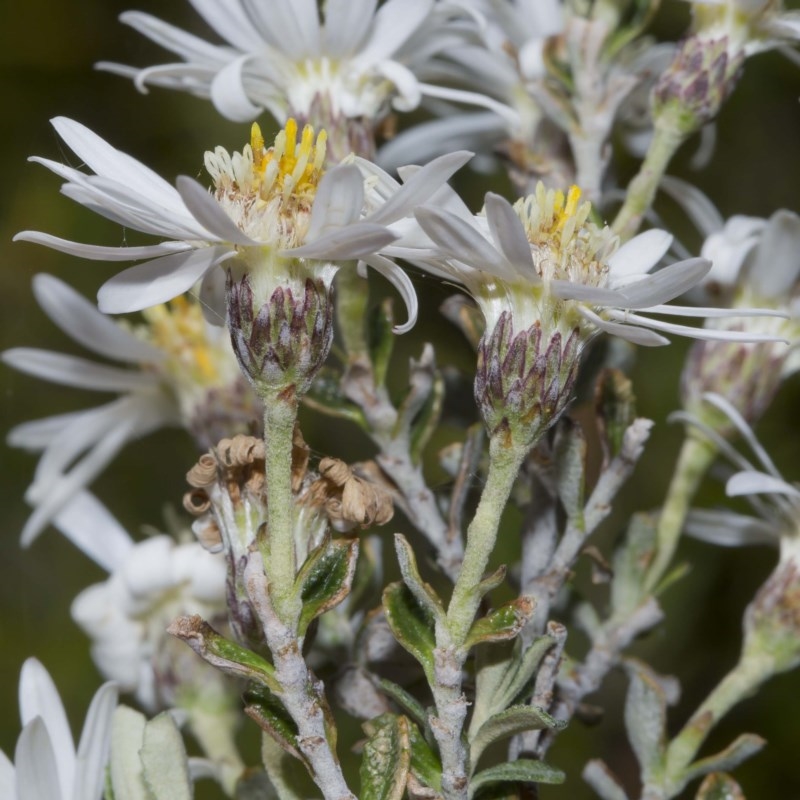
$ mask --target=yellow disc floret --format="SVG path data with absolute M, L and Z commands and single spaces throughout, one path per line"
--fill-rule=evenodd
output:
M 572 186 L 566 194 L 561 190 L 546 189 L 543 184 L 538 183 L 535 193 L 517 201 L 514 208 L 522 223 L 528 239 L 532 246 L 535 267 L 543 280 L 560 279 L 597 286 L 604 284 L 608 269 L 606 261 L 618 246 L 618 240 L 608 228 L 600 228 L 589 220 L 592 208 L 589 202 L 580 203 L 581 191 L 577 186 Z
M 143 337 L 166 355 L 164 366 L 174 379 L 186 379 L 205 386 L 216 383 L 219 378 L 219 361 L 214 344 L 209 341 L 206 325 L 199 304 L 180 296 L 167 304 L 158 305 L 142 311 L 147 324 L 140 331 Z
M 319 182 L 324 173 L 327 133 L 321 129 L 318 134 L 307 124 L 298 138 L 298 127 L 295 119 L 289 119 L 275 138 L 273 146 L 268 148 L 258 123 L 253 123 L 249 142 L 240 153 L 230 153 L 221 147 L 205 154 L 205 165 L 214 182 L 216 198 L 241 230 L 257 241 L 282 247 L 296 246 L 302 239 Z

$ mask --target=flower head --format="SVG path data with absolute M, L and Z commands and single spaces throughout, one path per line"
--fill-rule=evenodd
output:
M 706 392 L 718 393 L 726 398 L 753 424 L 765 411 L 784 379 L 800 366 L 798 344 L 800 340 L 800 216 L 781 209 L 768 220 L 739 216 L 733 217 L 724 224 L 707 215 L 699 217 L 701 226 L 707 234 L 702 253 L 714 263 L 705 281 L 706 292 L 719 304 L 734 311 L 754 305 L 773 311 L 772 316 L 723 318 L 706 321 L 706 328 L 723 332 L 756 334 L 774 337 L 775 341 L 756 346 L 742 341 L 709 341 L 696 343 L 691 350 L 682 374 L 682 396 L 684 407 L 721 431 L 733 432 L 724 417 L 713 412 L 701 401 Z
M 19 702 L 23 729 L 18 739 L 13 764 L 0 750 L 0 786 L 6 790 L 3 795 L 6 800 L 100 800 L 103 794 L 106 766 L 108 762 L 112 716 L 117 702 L 117 690 L 114 684 L 106 683 L 96 692 L 90 705 L 77 751 L 61 699 L 50 675 L 38 660 L 30 657 L 24 664 L 20 675 Z
M 231 347 L 223 331 L 205 322 L 198 302 L 184 298 L 146 310 L 142 323 L 130 324 L 108 318 L 65 283 L 49 275 L 36 275 L 32 285 L 40 306 L 65 334 L 97 355 L 120 362 L 122 366 L 31 348 L 13 348 L 2 353 L 2 360 L 13 368 L 53 383 L 119 395 L 109 403 L 83 411 L 72 412 L 18 425 L 9 432 L 9 444 L 42 453 L 26 498 L 36 508 L 22 533 L 23 544 L 29 544 L 66 503 L 99 475 L 127 443 L 160 428 L 178 426 L 188 430 L 202 450 L 226 431 L 251 431 L 260 424 L 261 412 L 259 402 L 240 374 Z
M 423 91 L 417 76 L 427 69 L 441 49 L 461 35 L 464 24 L 451 6 L 434 0 L 389 0 L 378 9 L 378 0 L 333 0 L 325 4 L 322 20 L 316 0 L 273 0 L 268 8 L 246 0 L 236 0 L 223 6 L 212 0 L 194 0 L 193 6 L 226 44 L 213 45 L 149 15 L 138 12 L 126 12 L 120 19 L 182 58 L 181 62 L 140 69 L 105 63 L 100 67 L 133 78 L 142 91 L 148 84 L 176 89 L 209 98 L 223 115 L 238 121 L 250 121 L 265 109 L 281 123 L 293 116 L 344 133 L 344 143 L 334 142 L 339 158 L 351 150 L 370 154 L 374 127 L 394 108 L 407 112 L 418 105 Z
M 566 195 L 539 185 L 535 194 L 519 200 L 513 206 L 497 195 L 488 193 L 483 214 L 474 216 L 452 195 L 446 208 L 425 207 L 416 211 L 418 221 L 435 246 L 427 253 L 421 250 L 415 261 L 426 271 L 461 282 L 478 303 L 486 319 L 482 363 L 475 386 L 479 404 L 497 424 L 506 419 L 510 397 L 528 398 L 512 412 L 529 419 L 532 414 L 546 427 L 554 421 L 567 402 L 583 347 L 600 330 L 642 345 L 662 345 L 669 342 L 656 330 L 704 338 L 761 339 L 759 335 L 710 331 L 653 319 L 641 313 L 697 316 L 718 314 L 717 310 L 663 305 L 697 283 L 711 269 L 707 260 L 693 259 L 673 264 L 652 275 L 647 274 L 668 249 L 672 237 L 661 231 L 646 231 L 620 247 L 619 239 L 608 229 L 591 222 L 591 205 L 580 202 L 580 191 L 574 186 Z M 509 385 L 506 379 L 514 372 L 517 376 Z M 539 388 L 527 385 L 532 379 Z

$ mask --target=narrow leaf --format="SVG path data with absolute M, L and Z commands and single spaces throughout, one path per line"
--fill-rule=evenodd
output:
M 244 695 L 244 712 L 250 717 L 288 753 L 306 763 L 298 743 L 298 728 L 276 696 L 264 688 L 247 690 Z
M 534 602 L 532 598 L 524 596 L 509 602 L 475 622 L 470 630 L 465 645 L 468 648 L 480 643 L 509 640 L 515 638 L 533 614 Z
M 307 406 L 326 415 L 349 420 L 355 423 L 365 430 L 369 428 L 363 413 L 359 407 L 344 397 L 340 389 L 341 377 L 335 370 L 324 366 L 317 375 L 311 388 L 303 397 L 303 403 Z
M 434 683 L 434 657 L 433 652 L 435 647 L 434 620 L 427 608 L 420 604 L 407 586 L 399 581 L 386 586 L 383 596 L 383 604 L 387 621 L 397 641 L 421 663 L 430 684 Z
M 414 463 L 419 464 L 425 448 L 433 434 L 439 426 L 445 397 L 445 384 L 441 373 L 437 371 L 433 377 L 433 384 L 425 403 L 412 424 L 410 432 L 410 452 Z
M 735 741 L 721 752 L 695 762 L 689 766 L 681 777 L 683 784 L 687 783 L 696 778 L 714 772 L 726 772 L 732 770 L 744 761 L 761 750 L 766 745 L 766 740 L 756 734 L 742 734 Z
M 297 632 L 303 636 L 312 620 L 342 602 L 350 592 L 357 562 L 359 545 L 357 538 L 327 540 L 311 554 L 298 575 L 295 585 L 303 601 L 303 606 Z
M 414 720 L 424 728 L 427 724 L 427 714 L 422 704 L 402 687 L 395 683 L 385 678 L 379 678 L 378 682 L 383 692 L 387 695 L 411 715 Z
M 477 734 L 470 742 L 470 752 L 473 765 L 477 764 L 481 756 L 487 747 L 496 741 L 527 731 L 550 729 L 560 730 L 566 726 L 566 722 L 557 720 L 538 706 L 518 705 L 509 708 L 489 718 L 481 727 Z
M 395 335 L 393 331 L 395 320 L 391 298 L 387 298 L 371 312 L 369 320 L 369 336 L 370 354 L 375 385 L 379 387 L 384 386 L 390 360 L 394 349 Z
M 409 723 L 408 727 L 411 752 L 411 771 L 418 780 L 438 793 L 441 789 L 442 768 L 440 760 L 425 740 L 416 725 Z
M 430 615 L 438 622 L 444 623 L 445 613 L 443 603 L 431 585 L 425 582 L 421 577 L 413 550 L 405 537 L 398 533 L 394 535 L 395 547 L 402 576 L 405 584 L 420 604 L 424 606 Z
M 614 578 L 611 585 L 611 607 L 613 616 L 629 614 L 642 602 L 642 586 L 647 568 L 653 557 L 656 540 L 656 517 L 640 512 L 632 517 L 624 541 L 615 553 L 613 561 Z
M 625 708 L 625 723 L 628 737 L 641 768 L 641 778 L 644 783 L 663 764 L 666 735 L 666 712 L 667 702 L 663 689 L 642 669 L 638 669 L 634 662 L 629 670 L 630 682 Z
M 569 519 L 581 528 L 584 504 L 585 476 L 585 463 L 587 451 L 587 445 L 579 424 L 569 423 L 565 417 L 557 431 L 553 456 L 556 467 L 556 479 L 558 495 Z
M 558 784 L 562 783 L 566 779 L 563 772 L 541 761 L 526 759 L 520 759 L 514 762 L 497 765 L 481 772 L 474 776 L 470 783 L 469 797 L 472 797 L 483 788 L 497 783 L 512 782 Z
M 370 737 L 364 746 L 360 771 L 361 785 L 360 800 L 401 800 L 404 794 L 411 763 L 411 753 L 409 735 L 409 722 L 405 717 L 389 714 L 385 714 L 363 725 Z

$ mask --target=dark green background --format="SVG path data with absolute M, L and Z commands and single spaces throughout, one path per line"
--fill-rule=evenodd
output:
M 67 238 L 113 245 L 121 242 L 120 230 L 57 194 L 59 179 L 25 159 L 33 153 L 76 165 L 47 122 L 54 115 L 70 115 L 170 179 L 178 174 L 200 175 L 203 151 L 214 146 L 242 147 L 248 128 L 221 120 L 206 101 L 157 90 L 144 97 L 123 79 L 93 71 L 93 62 L 106 59 L 146 65 L 161 61 L 163 53 L 115 20 L 129 6 L 116 0 L 86 0 L 80 3 L 44 2 L 4 3 L 0 31 L 0 96 L 2 100 L 0 234 L 2 348 L 23 345 L 80 353 L 38 309 L 30 291 L 30 278 L 37 272 L 55 273 L 89 296 L 116 268 L 95 262 L 86 262 L 10 239 L 21 228 L 42 229 Z M 19 667 L 28 655 L 37 655 L 54 675 L 76 731 L 99 680 L 88 654 L 87 642 L 69 618 L 70 601 L 83 588 L 104 574 L 50 529 L 27 551 L 20 551 L 17 538 L 28 512 L 21 498 L 36 462 L 32 456 L 6 449 L 2 454 L 4 514 L 0 552 L 0 748 L 11 755 L 19 728 L 16 696 Z M 748 61 L 743 81 L 719 118 L 719 143 L 712 163 L 697 174 L 688 171 L 689 145 L 681 151 L 671 172 L 697 182 L 727 215 L 738 213 L 766 216 L 780 206 L 800 211 L 800 70 L 772 52 Z M 685 699 L 670 719 L 675 729 L 735 660 L 742 610 L 775 561 L 768 551 L 728 552 L 688 541 L 679 554 L 694 567 L 688 577 L 664 599 L 669 621 L 639 648 L 657 670 L 676 674 L 683 682 Z M 795 757 L 800 736 L 800 674 L 776 678 L 759 696 L 742 704 L 712 737 L 710 748 L 723 746 L 743 730 L 758 732 L 771 742 L 766 750 L 737 772 L 750 799 L 800 797 Z M 132 532 L 161 520 L 163 504 L 180 502 L 184 472 L 194 459 L 193 447 L 181 433 L 167 430 L 128 447 L 94 489 Z M 634 378 L 643 413 L 658 422 L 649 448 L 633 482 L 624 492 L 622 512 L 653 507 L 661 501 L 679 441 L 679 430 L 664 423 L 676 404 L 677 380 L 687 344 L 679 342 L 671 347 L 641 353 Z M 590 798 L 578 775 L 587 757 L 604 756 L 635 791 L 636 771 L 619 722 L 626 682 L 614 674 L 598 701 L 610 711 L 594 730 L 574 723 L 551 753 L 551 760 L 571 775 L 564 787 L 542 790 L 544 798 Z M 3 430 L 28 419 L 100 403 L 105 396 L 47 385 L 2 367 Z M 797 429 L 798 379 L 789 381 L 758 431 L 788 479 L 800 479 Z M 401 343 L 402 353 L 414 352 L 425 337 L 449 343 L 439 357 L 468 367 L 471 355 L 434 311 L 445 294 L 429 280 L 419 280 L 424 323 Z M 352 430 L 329 425 L 308 435 L 315 449 L 339 455 L 368 454 L 365 444 L 351 449 Z M 135 6 L 200 32 L 204 31 L 188 4 L 145 1 Z M 679 33 L 687 12 L 682 3 L 667 1 L 658 29 L 672 39 Z M 635 165 L 623 161 L 618 171 L 624 184 Z M 489 184 L 468 186 L 461 184 L 476 200 Z M 719 500 L 719 488 L 710 487 L 706 500 Z M 611 524 L 603 540 L 608 544 L 618 532 Z

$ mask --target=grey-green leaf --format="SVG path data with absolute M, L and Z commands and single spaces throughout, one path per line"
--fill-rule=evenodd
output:
M 587 450 L 587 444 L 579 425 L 564 418 L 558 428 L 554 448 L 554 460 L 556 467 L 557 491 L 569 519 L 579 528 L 583 528 L 584 493 L 585 487 L 585 462 Z
M 115 800 L 150 800 L 144 780 L 142 765 L 139 755 L 143 740 L 146 718 L 139 712 L 124 706 L 119 706 L 113 714 L 109 774 Z
M 360 800 L 401 800 L 404 794 L 411 763 L 411 753 L 409 737 L 409 721 L 404 717 L 389 714 L 385 714 L 363 725 L 369 737 L 363 749 L 360 772 L 361 782 Z
M 287 752 L 299 759 L 305 761 L 297 740 L 298 733 L 296 725 L 277 697 L 263 687 L 252 689 L 244 693 L 244 712 L 250 717 Z
M 140 754 L 145 782 L 154 800 L 191 800 L 193 793 L 184 743 L 178 728 L 169 712 L 163 712 L 145 725 L 142 748 Z
M 613 561 L 614 578 L 611 587 L 611 607 L 613 615 L 622 615 L 630 613 L 642 602 L 643 596 L 642 586 L 647 567 L 652 559 L 655 547 L 657 518 L 653 515 L 640 513 L 633 516 L 627 530 L 624 541 L 615 553 Z
M 381 304 L 373 309 L 369 318 L 369 344 L 375 385 L 380 387 L 384 385 L 395 342 L 395 336 L 393 329 L 395 322 L 393 310 L 393 303 L 391 298 L 386 298 Z
M 538 706 L 518 705 L 509 708 L 489 718 L 480 728 L 475 736 L 470 740 L 470 751 L 473 768 L 478 762 L 485 749 L 494 742 L 527 731 L 547 729 L 562 729 L 566 726 L 566 722 L 557 720 Z
M 341 377 L 336 371 L 329 368 L 323 367 L 318 374 L 311 388 L 303 398 L 304 404 L 315 410 L 330 416 L 351 420 L 367 431 L 368 426 L 363 413 L 359 407 L 344 397 L 340 388 Z
M 629 740 L 640 764 L 642 781 L 646 781 L 663 763 L 666 737 L 666 713 L 667 701 L 663 690 L 644 669 L 637 668 L 635 662 L 631 662 L 629 669 L 630 683 L 625 706 L 625 723 Z
M 688 767 L 681 777 L 681 781 L 683 785 L 698 777 L 706 775 L 712 772 L 726 772 L 733 769 L 763 748 L 767 741 L 755 734 L 743 734 L 721 752 L 695 762 Z
M 520 759 L 513 762 L 498 765 L 485 770 L 474 776 L 470 783 L 469 796 L 472 797 L 482 789 L 495 783 L 510 782 L 559 784 L 566 780 L 563 772 L 541 761 L 528 759 Z

